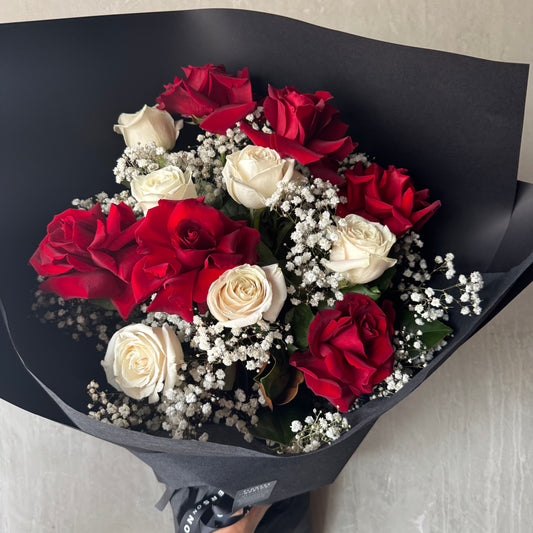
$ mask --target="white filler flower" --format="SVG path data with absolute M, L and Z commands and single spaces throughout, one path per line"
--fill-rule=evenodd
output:
M 295 172 L 294 167 L 295 163 L 294 159 L 282 159 L 275 150 L 256 146 L 247 146 L 242 150 L 229 155 L 222 173 L 229 195 L 238 203 L 250 209 L 261 209 L 266 206 L 266 202 L 276 191 L 278 182 L 292 179 Z
M 141 324 L 131 324 L 117 331 L 110 340 L 105 357 L 102 363 L 109 384 L 128 396 L 137 400 L 147 398 L 151 404 L 159 401 L 159 393 L 173 388 L 177 380 L 177 366 L 184 362 L 184 356 L 180 342 L 172 329 L 166 325 L 162 327 L 151 327 Z
M 145 215 L 148 210 L 157 205 L 160 199 L 173 200 L 183 200 L 197 197 L 197 192 L 194 184 L 192 180 L 190 171 L 183 172 L 180 168 L 169 165 L 147 175 L 138 176 L 132 179 L 131 184 L 131 190 L 133 197 L 137 200 Z
M 167 111 L 145 105 L 141 110 L 135 113 L 123 113 L 119 116 L 117 125 L 113 128 L 115 132 L 123 135 L 125 143 L 129 147 L 135 147 L 138 145 L 145 145 L 152 142 L 168 151 L 174 147 L 180 131 L 183 126 L 183 120 L 175 121 Z
M 329 260 L 324 263 L 331 271 L 342 273 L 352 284 L 364 284 L 379 278 L 386 270 L 396 264 L 396 260 L 387 257 L 390 250 L 396 239 L 395 235 L 387 227 L 377 222 L 371 222 L 360 216 L 351 214 L 337 222 L 337 227 L 335 231 L 338 237 L 332 247 Z
M 210 286 L 207 297 L 207 304 L 212 315 L 225 327 L 242 327 L 256 323 L 262 319 L 272 322 L 276 320 L 282 308 L 287 296 L 287 291 L 284 276 L 277 264 L 262 267 L 245 264 L 226 271 L 215 281 Z

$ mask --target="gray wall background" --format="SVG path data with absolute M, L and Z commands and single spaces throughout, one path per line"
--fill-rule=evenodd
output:
M 315 533 L 471 533 L 530 533 L 533 522 L 533 354 L 532 301 L 533 289 L 531 285 L 502 313 L 457 352 L 444 366 L 403 402 L 380 419 L 334 484 L 313 494 Z M 173 532 L 170 512 L 158 512 L 152 507 L 163 491 L 150 470 L 124 450 L 25 412 L 0 400 L 0 533 L 118 533 Z M 0 22 L 207 7 L 228 7 L 269 12 L 368 37 L 409 45 L 456 52 L 496 60 L 533 63 L 533 4 L 527 0 L 328 0 L 236 0 L 232 1 L 128 0 L 0 0 Z M 519 177 L 533 183 L 533 81 L 528 94 Z

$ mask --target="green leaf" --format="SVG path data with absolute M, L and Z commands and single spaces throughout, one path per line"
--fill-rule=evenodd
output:
M 423 333 L 422 336 L 423 341 L 427 348 L 431 348 L 436 345 L 449 335 L 453 333 L 453 329 L 441 322 L 437 320 L 429 322 L 420 328 Z
M 287 352 L 289 356 L 293 354 L 294 352 L 298 350 L 298 349 L 295 345 L 291 344 L 288 344 L 287 347 Z
M 277 397 L 281 395 L 289 380 L 288 365 L 285 361 L 279 362 L 274 358 L 273 364 L 269 365 L 258 375 L 254 377 L 254 381 L 255 381 L 261 384 L 265 397 L 269 399 L 274 403 Z
M 237 376 L 237 365 L 235 362 L 233 365 L 224 368 L 225 376 L 224 381 L 224 385 L 223 390 L 226 391 L 232 390 Z
M 293 420 L 302 420 L 309 414 L 310 408 L 303 402 L 292 402 L 288 404 L 276 407 L 274 412 L 267 408 L 262 408 L 257 412 L 258 420 L 257 425 L 251 428 L 251 433 L 257 438 L 274 441 L 281 444 L 288 445 L 295 436 L 290 427 Z
M 298 393 L 299 387 L 304 380 L 303 372 L 290 365 L 287 357 L 279 355 L 272 358 L 270 363 L 264 367 L 260 373 L 254 377 L 254 381 L 259 383 L 268 405 L 272 410 L 274 405 L 280 405 L 288 403 L 294 399 Z
M 234 220 L 248 220 L 249 215 L 249 211 L 247 208 L 236 202 L 228 195 L 224 203 L 220 209 L 221 212 L 228 217 Z
M 400 325 L 406 328 L 408 332 L 415 334 L 418 331 L 422 331 L 421 339 L 428 350 L 436 345 L 449 335 L 453 333 L 453 329 L 449 327 L 449 326 L 438 320 L 427 322 L 423 325 L 416 324 L 415 319 L 415 313 L 407 311 L 401 315 Z
M 251 227 L 259 231 L 261 226 L 261 218 L 264 211 L 264 208 L 259 209 L 249 209 L 250 225 Z
M 276 252 L 280 253 L 279 252 L 282 246 L 290 232 L 294 229 L 294 224 L 289 220 L 284 218 L 280 218 L 277 225 L 276 242 Z
M 327 300 L 321 300 L 323 301 L 319 302 L 318 309 L 320 311 L 327 309 L 334 309 L 334 307 L 335 303 L 333 306 L 329 305 L 328 306 Z
M 356 293 L 365 295 L 376 301 L 380 298 L 381 294 L 380 289 L 376 286 L 368 287 L 367 285 L 359 284 L 357 285 L 349 286 L 339 289 L 343 294 L 352 293 Z
M 296 346 L 305 351 L 308 347 L 308 333 L 309 327 L 315 316 L 309 306 L 305 304 L 300 304 L 290 310 L 287 314 L 287 319 L 291 324 L 292 328 L 292 332 Z
M 389 268 L 374 282 L 376 287 L 383 293 L 390 287 L 393 278 L 396 273 L 396 267 Z
M 279 261 L 269 248 L 260 240 L 257 250 L 259 256 L 258 261 L 259 266 L 265 266 L 273 264 L 277 264 Z

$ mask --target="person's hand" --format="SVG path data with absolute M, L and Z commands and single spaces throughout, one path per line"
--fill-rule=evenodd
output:
M 270 506 L 256 506 L 252 507 L 245 517 L 244 517 L 236 523 L 230 526 L 217 530 L 220 533 L 254 533 L 257 526 Z

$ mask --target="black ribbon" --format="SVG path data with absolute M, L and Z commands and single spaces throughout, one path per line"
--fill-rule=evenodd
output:
M 235 516 L 232 512 L 233 499 L 220 489 L 217 493 L 207 496 L 202 500 L 198 502 L 190 509 L 186 511 L 181 520 L 179 526 L 178 533 L 210 533 L 217 530 L 234 524 L 244 517 L 248 511 L 248 508 L 243 509 L 243 513 Z
M 197 498 L 201 494 L 196 494 L 196 489 L 174 489 L 167 487 L 166 491 L 156 505 L 156 509 L 163 510 L 170 501 L 182 491 L 187 491 L 188 497 L 180 500 L 179 511 L 176 516 L 177 533 L 210 533 L 217 530 L 234 524 L 244 517 L 251 507 L 244 507 L 242 513 L 235 514 L 232 510 L 234 499 L 221 490 L 214 492 L 204 493 L 203 497 L 197 501 L 190 499 L 191 495 Z M 184 509 L 187 504 L 189 506 Z

